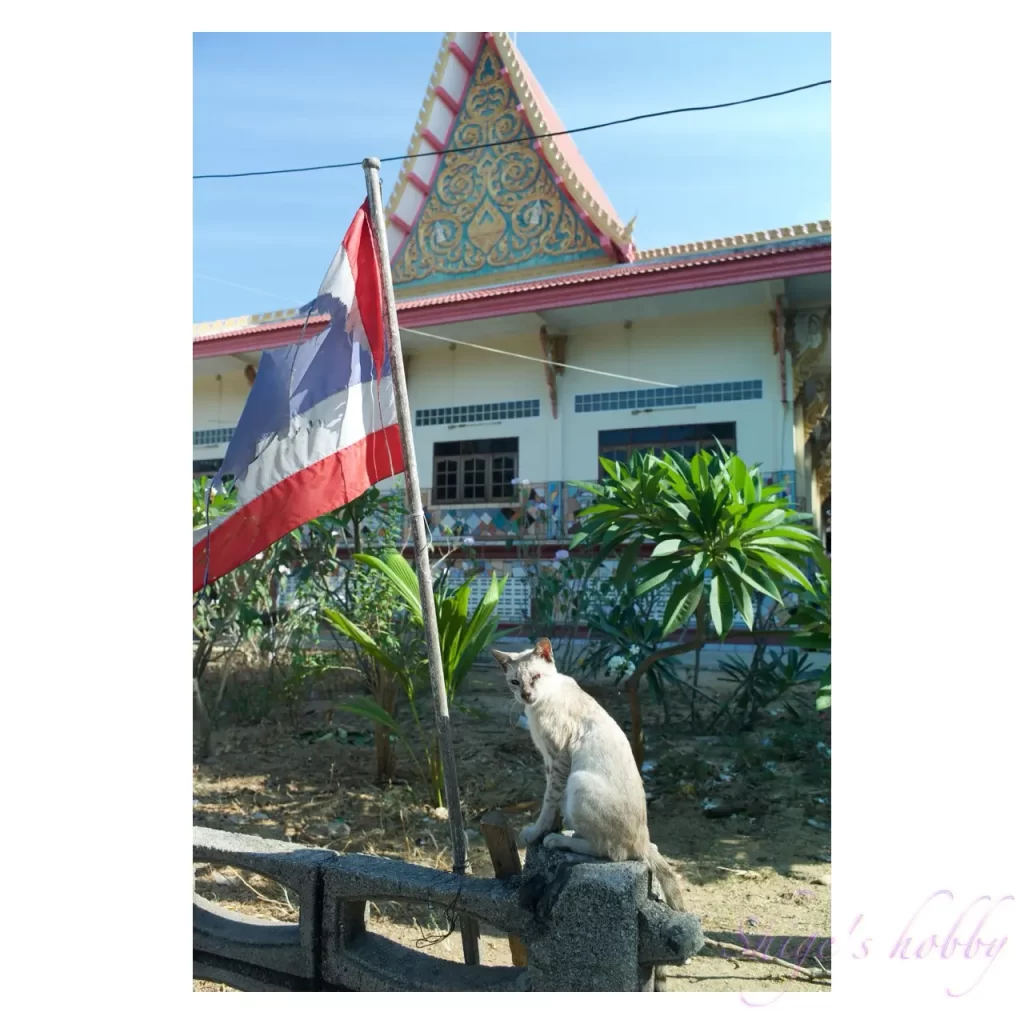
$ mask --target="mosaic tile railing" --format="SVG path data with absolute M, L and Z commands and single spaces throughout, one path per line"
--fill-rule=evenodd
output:
M 530 617 L 530 575 L 537 570 L 533 563 L 539 545 L 549 545 L 568 540 L 579 511 L 593 501 L 593 496 L 577 484 L 557 481 L 520 486 L 520 501 L 506 506 L 460 508 L 456 506 L 430 506 L 430 491 L 423 491 L 423 500 L 431 534 L 435 542 L 447 542 L 461 550 L 461 557 L 449 562 L 453 583 L 479 572 L 471 587 L 470 605 L 472 611 L 485 592 L 491 572 L 509 577 L 499 607 L 502 622 L 520 622 Z M 776 471 L 762 474 L 766 482 L 783 485 L 788 496 L 793 495 L 793 471 Z M 661 617 L 669 593 L 668 589 L 656 596 L 652 614 Z M 281 602 L 286 605 L 291 602 L 294 583 L 289 578 L 281 592 Z M 615 570 L 617 562 L 609 561 L 598 575 L 606 576 Z M 366 531 L 371 545 L 375 527 L 367 523 Z M 341 583 L 339 575 L 328 582 L 333 587 Z M 466 557 L 469 546 L 476 549 L 473 557 Z
M 572 532 L 579 511 L 593 500 L 593 496 L 577 484 L 564 481 L 554 481 L 521 486 L 519 499 L 506 505 L 460 507 L 456 505 L 431 505 L 430 491 L 423 491 L 423 501 L 432 538 L 436 540 L 465 537 L 487 544 L 498 542 L 549 543 L 567 538 Z M 794 492 L 794 475 L 792 471 L 774 471 L 762 474 L 765 482 L 782 485 L 790 501 Z
M 430 534 L 435 542 L 447 541 L 457 546 L 462 542 L 485 545 L 492 549 L 501 545 L 513 559 L 517 548 L 567 541 L 573 531 L 580 510 L 593 501 L 593 495 L 577 483 L 561 481 L 520 485 L 518 497 L 506 504 L 470 505 L 431 505 L 431 491 L 423 490 L 422 498 Z M 781 484 L 791 501 L 794 490 L 794 475 L 792 471 L 772 471 L 762 475 L 767 483 Z M 385 537 L 383 525 L 369 520 L 363 523 L 364 538 L 372 546 L 375 536 Z M 407 539 L 411 532 L 407 520 L 404 533 Z

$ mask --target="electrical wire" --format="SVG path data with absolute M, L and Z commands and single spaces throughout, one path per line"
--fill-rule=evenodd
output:
M 487 352 L 544 364 L 548 366 L 559 367 L 635 383 L 645 384 L 663 388 L 674 388 L 678 386 L 671 384 L 573 365 L 518 353 L 510 352 L 481 345 L 409 328 L 403 328 L 401 333 L 416 335 Z
M 540 140 L 566 135 L 571 135 L 644 120 L 677 114 L 722 109 L 784 96 L 830 84 L 831 78 L 784 90 L 722 103 L 685 107 L 646 113 L 572 129 L 567 129 L 513 139 L 481 143 L 420 154 L 441 156 Z M 193 175 L 193 180 L 226 179 L 312 172 L 317 171 L 361 167 L 362 160 L 347 162 L 269 170 Z M 380 158 L 381 164 L 406 160 L 411 154 L 405 154 Z

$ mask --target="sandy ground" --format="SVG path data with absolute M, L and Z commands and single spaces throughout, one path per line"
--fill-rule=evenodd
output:
M 699 914 L 707 936 L 799 961 L 810 940 L 826 967 L 830 932 L 830 850 L 828 754 L 787 741 L 782 717 L 764 716 L 763 727 L 743 737 L 688 737 L 681 706 L 672 725 L 662 724 L 660 707 L 645 705 L 651 837 L 683 879 L 690 909 Z M 227 729 L 218 735 L 214 756 L 194 766 L 194 824 L 353 852 L 370 852 L 443 868 L 451 867 L 447 823 L 431 815 L 425 788 L 405 756 L 399 755 L 399 781 L 385 788 L 371 784 L 372 748 L 367 724 L 354 716 L 324 713 L 324 704 L 311 703 L 301 721 Z M 499 806 L 517 829 L 531 821 L 544 786 L 540 761 L 496 679 L 485 673 L 468 681 L 461 698 L 474 715 L 458 714 L 453 720 L 473 874 L 493 876 L 487 849 L 477 829 L 480 816 Z M 708 952 L 685 966 L 669 968 L 670 991 L 828 991 L 828 986 L 809 984 L 778 967 Z M 196 892 L 230 909 L 279 920 L 297 920 L 297 898 L 269 880 L 230 869 L 196 865 Z M 391 904 L 371 905 L 369 928 L 436 956 L 462 961 L 459 933 L 444 937 L 448 925 L 437 907 Z M 480 960 L 488 964 L 512 964 L 506 937 L 483 926 Z M 622 695 L 610 690 L 599 698 L 622 725 L 629 720 Z M 717 818 L 703 806 L 710 800 L 735 813 Z M 710 674 L 700 680 L 706 689 L 722 689 L 724 681 Z M 194 981 L 196 991 L 226 991 L 224 986 Z

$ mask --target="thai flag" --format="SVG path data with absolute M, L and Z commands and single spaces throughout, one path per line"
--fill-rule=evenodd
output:
M 301 312 L 331 315 L 328 329 L 301 343 L 263 353 L 251 391 L 213 486 L 227 475 L 234 475 L 238 505 L 230 514 L 196 530 L 193 537 L 193 592 L 236 568 L 296 528 L 357 498 L 375 483 L 404 471 L 389 357 L 383 340 L 382 288 L 366 202 L 357 213 L 314 299 Z

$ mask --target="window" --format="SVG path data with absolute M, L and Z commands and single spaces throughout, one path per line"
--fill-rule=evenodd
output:
M 193 476 L 195 480 L 204 476 L 211 478 L 217 473 L 222 463 L 223 459 L 212 459 L 208 460 L 193 460 Z
M 702 449 L 717 450 L 716 439 L 729 451 L 736 451 L 736 424 L 732 422 L 706 424 L 696 424 L 681 426 L 666 426 L 599 431 L 599 457 L 618 462 L 627 461 L 634 452 L 652 451 L 660 457 L 665 451 L 678 451 L 686 458 L 690 458 Z M 600 466 L 600 477 L 606 477 L 605 469 Z
M 434 444 L 434 470 L 432 499 L 435 504 L 447 504 L 459 502 L 476 503 L 511 500 L 515 494 L 512 480 L 517 476 L 518 450 L 518 437 L 467 441 L 457 441 Z

